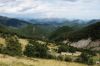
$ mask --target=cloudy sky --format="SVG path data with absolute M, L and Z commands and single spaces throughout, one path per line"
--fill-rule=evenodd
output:
M 75 19 L 99 19 L 100 17 L 100 0 L 0 0 L 0 13 L 1 15 L 5 15 L 15 17 L 33 18 L 60 18 Z

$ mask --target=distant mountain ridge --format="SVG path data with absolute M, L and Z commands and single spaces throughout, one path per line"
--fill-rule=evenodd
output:
M 57 18 L 51 18 L 37 19 L 32 18 L 34 19 L 25 19 L 21 18 L 23 19 L 19 18 L 11 18 L 4 16 L 0 16 L 0 25 L 1 23 L 8 26 L 14 26 L 12 27 L 16 26 L 14 27 L 19 27 L 23 25 L 26 25 L 30 23 L 31 24 L 43 25 L 47 25 L 60 26 L 71 26 L 69 27 L 76 26 L 80 27 L 94 23 L 98 21 L 100 21 L 100 19 L 95 19 L 86 21 L 86 20 L 77 19 L 69 20 L 71 19 Z
M 10 27 L 8 26 L 19 28 L 17 27 L 22 27 L 31 23 L 26 22 L 26 21 L 13 18 L 11 18 L 0 16 L 0 24 L 5 25 L 3 26 L 7 26 Z
M 86 26 L 91 24 L 91 22 L 91 21 L 86 22 L 82 20 L 73 20 L 59 19 L 37 19 L 33 20 L 35 19 L 27 21 L 26 21 L 22 19 L 12 18 L 1 16 L 0 17 L 0 31 L 3 32 L 1 31 L 6 32 L 17 33 L 19 35 L 30 37 L 37 37 L 42 38 L 43 37 L 47 37 L 54 31 L 58 28 L 62 27 L 62 26 L 67 26 L 73 28 L 77 30 L 78 29 L 80 29 Z M 95 23 L 100 20 L 96 20 L 92 22 L 93 23 Z M 62 34 L 64 34 L 63 32 Z M 65 28 L 67 27 L 64 27 Z
M 55 25 L 45 24 L 37 24 L 39 23 L 35 24 L 31 23 L 27 21 L 21 20 L 20 18 L 20 20 L 15 18 L 11 18 L 2 16 L 0 16 L 0 32 L 9 33 L 15 33 L 21 36 L 29 37 L 34 38 L 32 37 L 37 38 L 38 37 L 39 38 L 46 37 L 48 33 L 49 36 L 49 33 L 52 33 L 50 32 L 56 29 L 56 26 Z
M 100 39 L 100 22 L 94 22 L 93 24 L 89 24 L 89 25 L 79 29 L 74 29 L 74 28 L 72 27 L 69 28 L 68 26 L 58 28 L 57 30 L 53 32 L 53 33 L 50 37 L 51 41 L 52 39 L 56 41 L 60 41 L 68 39 L 70 41 L 78 41 L 82 39 L 86 39 L 91 38 L 93 40 Z M 68 31 L 70 30 L 70 29 L 73 29 L 75 30 Z

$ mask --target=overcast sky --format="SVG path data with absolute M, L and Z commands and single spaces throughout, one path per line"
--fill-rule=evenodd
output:
M 75 19 L 99 19 L 100 17 L 100 0 L 0 0 L 0 13 L 1 15 L 5 15 L 17 17 L 33 18 L 60 18 Z

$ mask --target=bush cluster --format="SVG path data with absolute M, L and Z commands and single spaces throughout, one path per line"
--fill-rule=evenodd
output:
M 6 54 L 13 56 L 21 56 L 22 54 L 22 49 L 21 45 L 18 41 L 17 37 L 8 37 L 10 38 L 6 38 L 6 46 L 3 47 L 2 45 L 1 49 L 1 53 Z
M 24 56 L 25 55 L 29 57 L 38 57 L 43 58 L 47 57 L 48 53 L 47 55 L 47 51 L 48 49 L 46 45 L 39 44 L 38 42 L 34 41 L 30 41 L 28 45 L 27 44 L 26 48 L 24 52 Z

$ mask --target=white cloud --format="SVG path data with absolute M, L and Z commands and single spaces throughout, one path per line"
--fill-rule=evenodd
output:
M 92 18 L 90 19 L 95 18 L 100 18 L 100 0 L 0 0 L 0 12 L 1 14 L 6 13 L 15 15 L 13 14 L 19 14 L 25 16 L 35 17 L 48 18 L 81 18 L 85 19 L 84 18 L 88 19 Z

